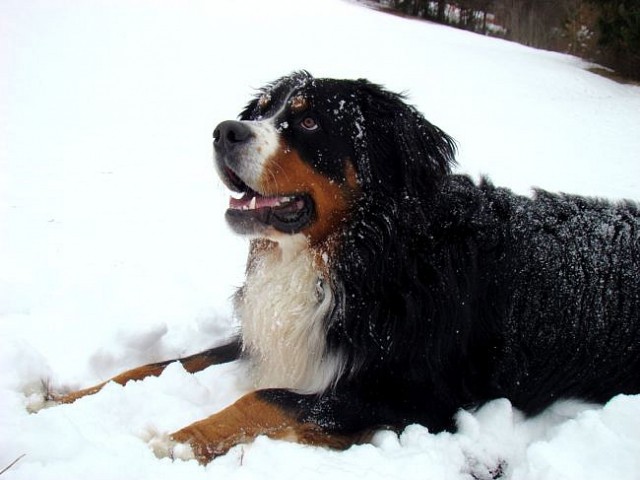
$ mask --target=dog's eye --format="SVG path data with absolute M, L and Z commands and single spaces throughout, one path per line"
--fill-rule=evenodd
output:
M 300 123 L 301 127 L 308 131 L 313 131 L 319 128 L 319 126 L 315 119 L 312 117 L 305 117 Z

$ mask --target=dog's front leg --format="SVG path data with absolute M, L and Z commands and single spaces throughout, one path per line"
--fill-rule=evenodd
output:
M 102 389 L 108 382 L 114 382 L 123 385 L 132 380 L 141 380 L 150 376 L 159 376 L 169 364 L 179 361 L 188 372 L 193 373 L 200 371 L 212 365 L 226 363 L 235 360 L 240 356 L 242 347 L 239 339 L 234 339 L 232 342 L 197 354 L 182 358 L 146 365 L 129 370 L 118 375 L 103 383 L 81 390 L 57 396 L 54 395 L 53 400 L 58 403 L 71 403 L 82 397 L 96 393 Z
M 194 423 L 170 435 L 172 442 L 190 445 L 194 455 L 200 463 L 207 463 L 217 456 L 225 454 L 230 448 L 238 444 L 250 442 L 259 435 L 265 435 L 271 438 L 341 449 L 367 439 L 368 413 L 350 410 L 341 396 L 321 397 L 314 395 L 304 395 L 281 389 L 259 390 L 246 395 L 227 408 L 203 420 Z M 341 416 L 356 417 L 364 422 L 351 420 L 347 422 L 335 417 L 335 411 L 342 411 Z

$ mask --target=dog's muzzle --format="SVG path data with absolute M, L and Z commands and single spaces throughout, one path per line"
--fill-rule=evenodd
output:
M 216 165 L 219 175 L 227 187 L 234 191 L 242 194 L 241 198 L 231 197 L 226 216 L 227 222 L 237 233 L 253 235 L 266 234 L 269 227 L 286 234 L 298 233 L 312 221 L 314 214 L 314 203 L 308 194 L 294 193 L 274 194 L 261 191 L 260 183 L 271 157 L 277 155 L 280 145 L 277 133 L 273 128 L 260 122 L 224 121 L 216 127 L 213 134 Z

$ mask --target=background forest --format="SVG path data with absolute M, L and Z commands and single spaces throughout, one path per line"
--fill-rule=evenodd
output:
M 640 0 L 463 0 L 459 1 L 441 0 L 371 0 L 366 3 L 410 16 L 422 18 L 484 34 L 503 37 L 533 47 L 570 53 L 601 64 L 628 78 L 640 80 Z

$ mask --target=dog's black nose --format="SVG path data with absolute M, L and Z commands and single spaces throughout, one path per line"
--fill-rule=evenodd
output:
M 220 123 L 215 129 L 213 133 L 214 145 L 217 149 L 230 149 L 240 144 L 245 142 L 252 137 L 252 132 L 249 126 L 242 122 L 238 121 L 229 120 Z

